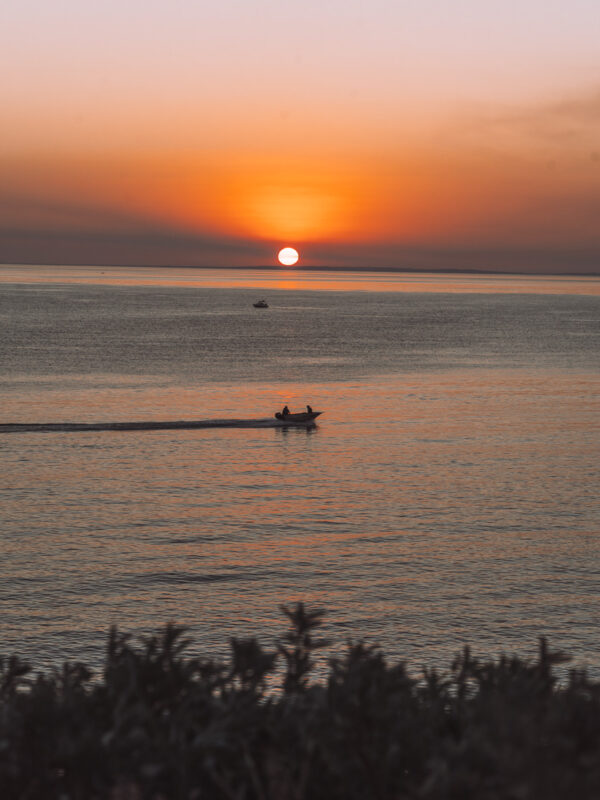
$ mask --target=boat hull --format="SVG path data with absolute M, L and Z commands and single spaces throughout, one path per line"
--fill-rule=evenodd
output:
M 322 412 L 308 412 L 283 415 L 281 412 L 276 412 L 275 417 L 282 425 L 304 425 L 313 423 L 315 420 Z

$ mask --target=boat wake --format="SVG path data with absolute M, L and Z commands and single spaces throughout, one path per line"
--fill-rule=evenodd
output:
M 71 423 L 8 423 L 0 424 L 0 434 L 7 433 L 19 433 L 82 432 L 119 431 L 147 431 L 160 430 L 226 428 L 269 428 L 288 427 L 292 425 L 301 425 L 305 427 L 314 427 L 316 423 L 312 420 L 304 422 L 286 422 L 271 417 L 258 419 L 221 419 L 184 421 L 145 421 L 123 422 Z

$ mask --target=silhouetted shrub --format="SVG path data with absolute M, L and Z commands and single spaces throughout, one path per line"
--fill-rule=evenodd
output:
M 514 656 L 480 662 L 466 648 L 446 673 L 425 669 L 417 679 L 401 664 L 389 665 L 379 649 L 351 642 L 343 655 L 330 660 L 328 673 L 322 681 L 310 680 L 316 650 L 327 643 L 314 634 L 323 622 L 323 611 L 299 605 L 282 609 L 290 627 L 272 652 L 253 639 L 232 639 L 229 661 L 188 657 L 185 630 L 172 624 L 135 645 L 129 636 L 111 629 L 102 676 L 95 677 L 83 663 L 67 664 L 51 673 L 34 675 L 30 667 L 16 657 L 0 658 L 0 797 L 7 800 L 333 800 L 453 800 L 564 800 L 597 800 L 600 796 L 600 685 L 575 669 L 558 684 L 552 669 L 566 657 L 549 651 L 544 639 L 532 664 Z

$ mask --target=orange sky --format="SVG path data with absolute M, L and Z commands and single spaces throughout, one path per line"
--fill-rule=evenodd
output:
M 495 0 L 483 5 L 459 0 L 450 9 L 444 3 L 392 4 L 377 0 L 369 8 L 357 2 L 240 4 L 227 0 L 218 9 L 178 0 L 167 10 L 156 4 L 110 2 L 94 12 L 68 0 L 51 14 L 42 0 L 31 0 L 8 13 L 9 45 L 5 53 L 4 129 L 0 159 L 0 262 L 238 265 L 270 264 L 283 243 L 299 248 L 303 264 L 492 269 L 518 267 L 538 271 L 600 271 L 600 19 L 597 4 L 583 0 L 568 4 L 525 1 L 517 19 Z M 532 20 L 537 24 L 536 38 L 529 36 Z

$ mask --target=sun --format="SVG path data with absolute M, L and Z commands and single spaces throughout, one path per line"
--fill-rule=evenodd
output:
M 291 247 L 285 247 L 279 251 L 278 255 L 278 259 L 281 264 L 286 266 L 290 266 L 296 264 L 299 258 L 298 251 Z

